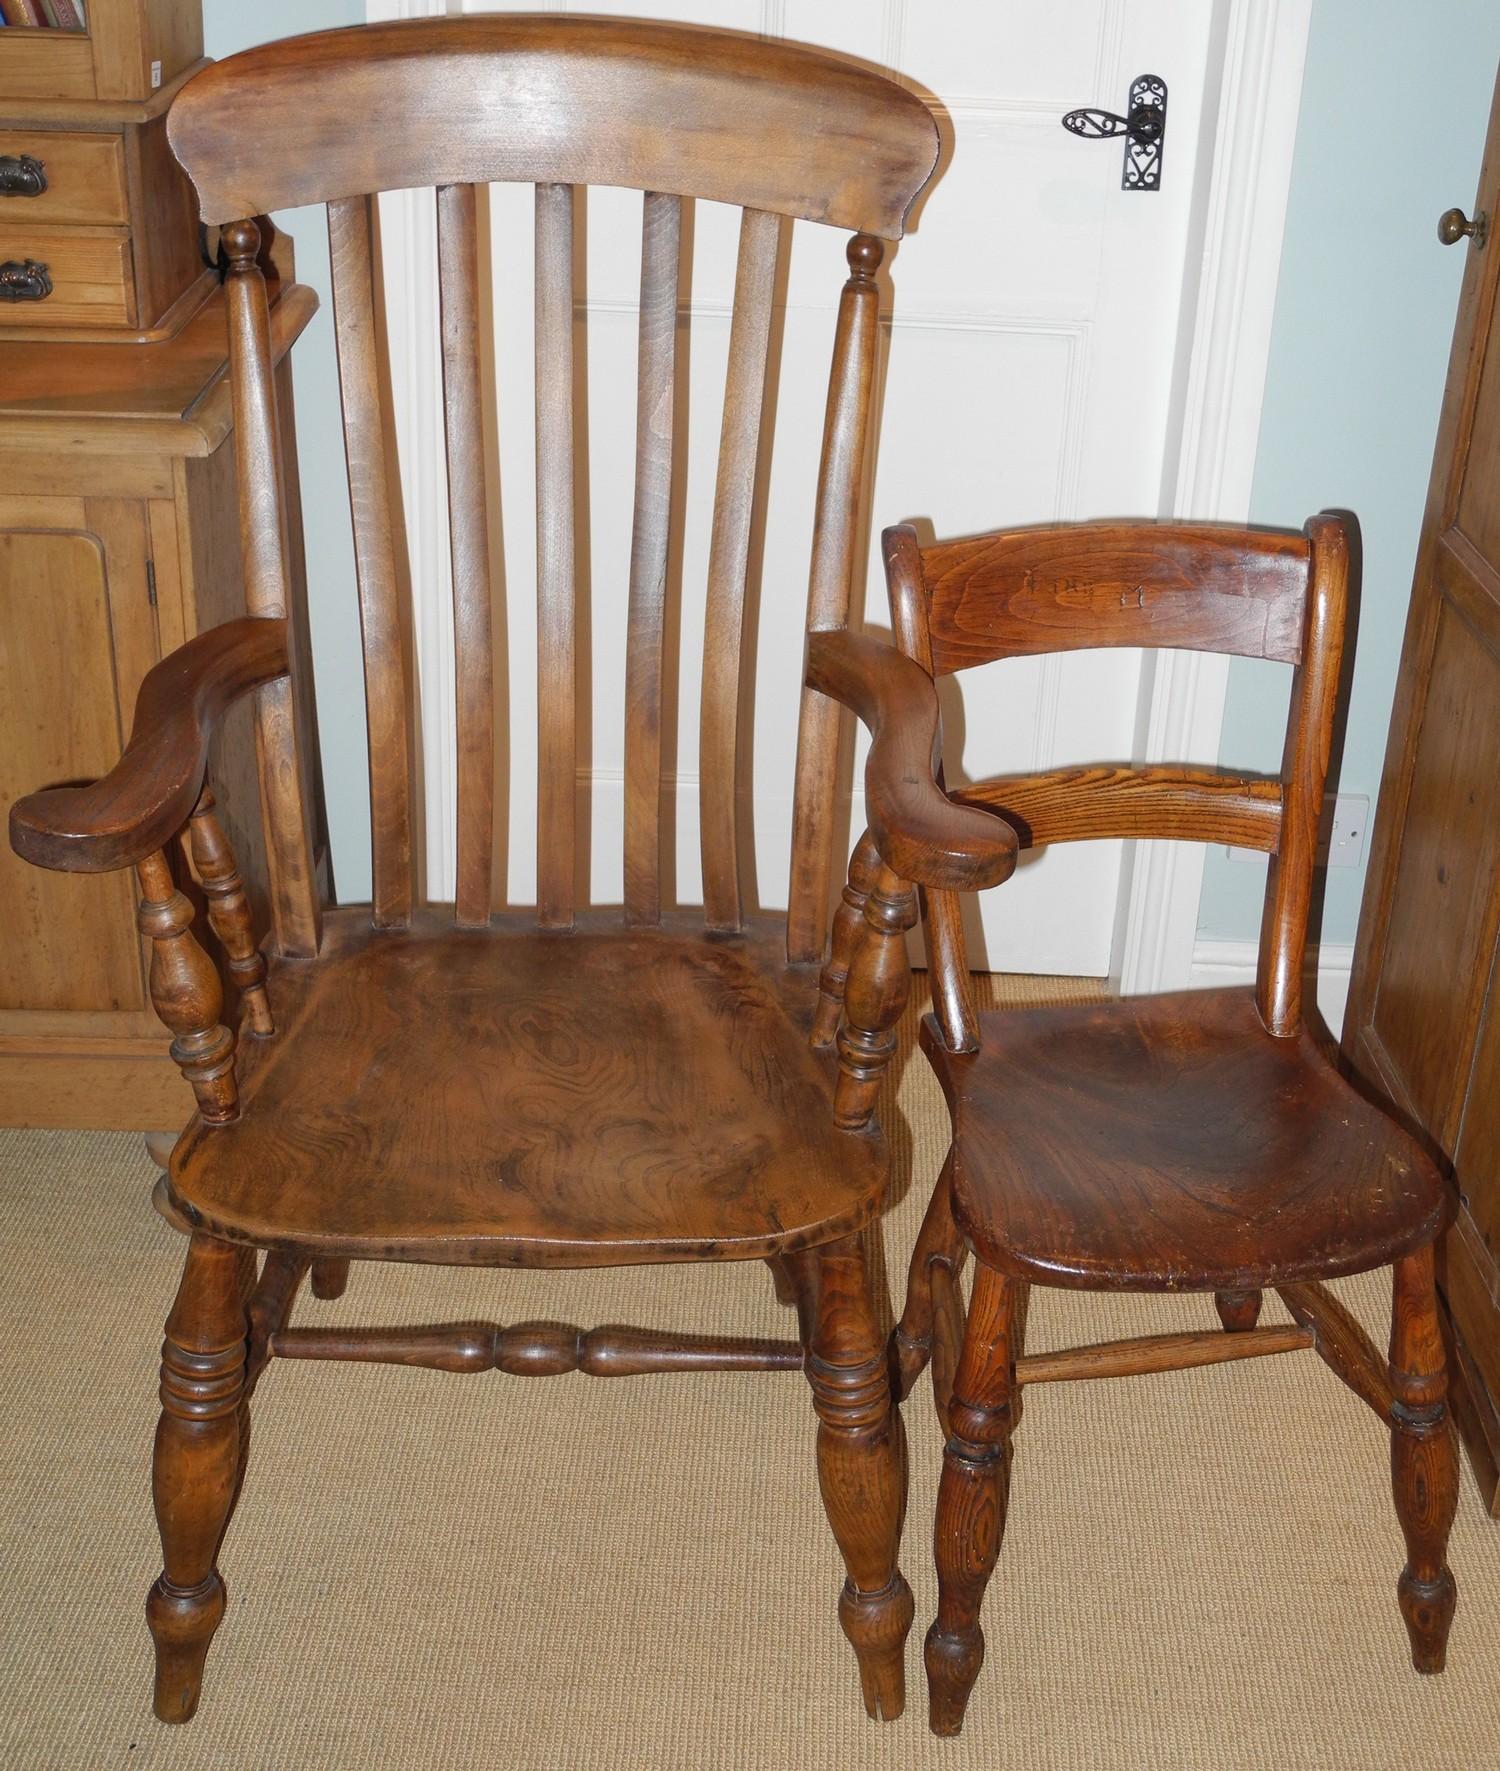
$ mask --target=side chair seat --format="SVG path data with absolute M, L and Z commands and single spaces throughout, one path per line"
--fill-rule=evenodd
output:
M 1286 1039 L 1267 1034 L 1248 987 L 981 1015 L 981 1050 L 963 1055 L 946 1050 L 932 1016 L 923 1023 L 922 1042 L 948 1096 L 953 1122 L 952 1186 L 955 1213 L 980 1261 L 1005 1275 L 1049 1285 L 1148 1291 L 1255 1289 L 1370 1270 L 1434 1241 L 1452 1211 L 1439 1172 L 1417 1142 L 1345 1081 L 1305 1029 Z
M 317 962 L 272 961 L 268 990 L 278 1018 L 275 1038 L 240 1042 L 240 1119 L 222 1127 L 194 1121 L 172 1155 L 167 1202 L 192 1225 L 229 1240 L 327 1255 L 456 1263 L 578 1267 L 709 1258 L 770 1257 L 854 1232 L 879 1210 L 885 1182 L 884 1148 L 876 1131 L 841 1131 L 832 1124 L 833 1059 L 808 1047 L 815 974 L 786 964 L 784 920 L 758 917 L 738 936 L 706 934 L 698 911 L 641 931 L 623 929 L 618 911 L 581 916 L 573 931 L 539 931 L 530 913 L 476 929 L 455 928 L 450 911 L 419 911 L 404 931 L 372 931 L 367 907 L 329 913 Z

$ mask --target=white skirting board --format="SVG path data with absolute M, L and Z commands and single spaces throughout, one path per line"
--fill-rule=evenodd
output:
M 1199 988 L 1254 983 L 1259 944 L 1251 941 L 1213 939 L 1200 936 L 1194 944 L 1190 985 Z M 1355 948 L 1350 943 L 1323 943 L 1317 950 L 1317 1001 L 1320 1012 L 1334 1038 L 1341 1037 Z

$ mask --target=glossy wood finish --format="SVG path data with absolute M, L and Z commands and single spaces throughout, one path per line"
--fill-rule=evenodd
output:
M 865 468 L 875 367 L 880 298 L 875 278 L 883 257 L 881 242 L 870 233 L 856 234 L 845 251 L 850 273 L 842 292 L 829 388 L 818 482 L 808 600 L 808 627 L 819 632 L 847 626 L 856 558 L 861 481 Z M 814 960 L 822 950 L 831 870 L 840 715 L 831 697 L 810 681 L 804 688 L 797 748 L 788 921 L 788 956 L 794 963 Z
M 150 992 L 154 1009 L 173 1035 L 170 1053 L 194 1091 L 201 1120 L 208 1125 L 224 1125 L 238 1117 L 234 1034 L 222 1024 L 223 994 L 218 973 L 191 931 L 195 916 L 192 904 L 177 887 L 165 855 L 159 851 L 143 858 L 136 867 L 142 895 L 137 921 L 142 935 L 151 943 Z
M 132 865 L 166 843 L 185 826 L 199 798 L 214 729 L 233 702 L 256 687 L 287 675 L 286 620 L 250 617 L 206 631 L 154 667 L 142 683 L 129 743 L 119 763 L 98 781 L 86 787 L 51 789 L 14 802 L 9 815 L 10 842 L 17 853 L 37 865 L 66 871 L 101 872 Z
M 661 912 L 663 659 L 674 465 L 676 349 L 682 244 L 682 199 L 667 193 L 647 192 L 643 203 L 637 397 L 636 468 L 627 632 L 625 766 L 624 895 L 626 920 L 633 925 L 654 925 Z
M 457 774 L 456 920 L 466 927 L 485 923 L 492 907 L 492 862 L 495 827 L 495 693 L 492 638 L 489 526 L 482 399 L 481 304 L 479 274 L 478 197 L 474 185 L 444 186 L 437 195 L 440 315 L 454 622 Z
M 409 708 L 410 669 L 401 600 L 392 508 L 393 466 L 389 452 L 390 420 L 385 401 L 375 306 L 373 220 L 370 200 L 358 197 L 329 207 L 330 263 L 364 660 L 371 812 L 371 856 L 374 924 L 397 929 L 409 921 L 413 901 L 412 754 Z
M 709 928 L 731 931 L 741 926 L 741 896 L 739 845 L 739 729 L 745 596 L 774 290 L 781 226 L 779 216 L 747 208 L 742 216 L 708 570 L 700 731 L 700 832 L 705 918 Z
M 161 1370 L 162 1412 L 156 1435 L 152 1487 L 165 1565 L 147 1600 L 147 1618 L 156 1651 L 154 1710 L 162 1721 L 186 1722 L 196 1710 L 207 1651 L 225 1609 L 225 1590 L 216 1565 L 218 1548 L 238 1484 L 240 1453 L 240 1409 L 246 1374 L 246 1320 L 238 1282 L 238 1250 L 203 1236 L 193 1236 L 176 1300 L 166 1323 Z
M 230 373 L 238 438 L 236 448 L 237 485 L 246 606 L 251 615 L 286 618 L 292 593 L 282 436 L 272 355 L 269 298 L 262 262 L 262 234 L 254 220 L 224 226 L 220 236 L 229 260 L 226 288 L 230 343 Z M 307 711 L 306 699 L 299 708 L 289 680 L 265 685 L 256 698 L 255 737 L 271 896 L 271 935 L 279 953 L 310 959 L 318 951 L 320 907 L 303 757 L 311 737 L 297 728 Z
M 1391 1465 L 1394 1501 L 1409 1553 L 1397 1587 L 1400 1606 L 1410 1636 L 1413 1668 L 1422 1673 L 1439 1673 L 1444 1669 L 1447 1639 L 1456 1605 L 1457 1586 L 1445 1560 L 1446 1544 L 1456 1510 L 1458 1494 L 1456 1449 L 1446 1407 L 1446 1358 L 1436 1298 L 1433 1249 L 1429 1246 L 1396 1263 L 1390 1350 L 1390 1379 L 1393 1396 Z
M 1343 524 L 1322 515 L 1299 537 L 1181 525 L 1099 524 L 1002 533 L 923 549 L 909 527 L 883 537 L 896 641 L 921 677 L 1014 656 L 1103 645 L 1195 646 L 1293 665 L 1284 765 L 1276 783 L 1181 768 L 1078 767 L 978 784 L 953 797 L 1008 819 L 1021 847 L 1110 835 L 1240 843 L 1270 854 L 1256 986 L 975 1016 L 963 988 L 967 969 L 952 879 L 931 880 L 940 918 L 930 930 L 936 1006 L 920 1036 L 948 1100 L 954 1141 L 913 1258 L 907 1304 L 892 1340 L 893 1387 L 905 1395 L 927 1360 L 948 1440 L 935 1531 L 940 1606 L 926 1645 L 933 1731 L 956 1735 L 984 1655 L 979 1609 L 999 1552 L 1020 1389 L 1028 1384 L 1166 1371 L 1311 1348 L 1390 1426 L 1395 1504 L 1409 1547 L 1399 1593 L 1418 1671 L 1440 1671 L 1456 1592 L 1443 1559 L 1457 1480 L 1444 1407 L 1446 1370 L 1432 1281 L 1434 1246 L 1453 1217 L 1454 1201 L 1427 1149 L 1343 1078 L 1302 1025 L 1302 981 L 1316 842 L 1336 709 L 1349 561 Z M 1222 1327 L 1023 1356 L 1024 1314 L 1031 1284 L 1140 1292 L 1211 1292 Z M 1322 1280 L 1391 1264 L 1395 1267 L 1395 1320 L 1389 1369 Z M 857 985 L 870 937 L 848 972 L 840 1053 L 858 1037 Z M 1295 1324 L 1258 1327 L 1263 1289 L 1279 1287 Z M 957 1277 L 965 1247 L 979 1262 L 966 1322 Z M 871 816 L 888 881 L 897 847 Z M 951 1345 L 961 1328 L 963 1345 L 950 1381 Z
M 870 828 L 882 856 L 907 883 L 963 890 L 998 883 L 1013 871 L 1018 844 L 1014 830 L 1000 816 L 951 804 L 936 776 L 941 730 L 936 694 L 927 673 L 875 639 L 846 632 L 815 632 L 808 637 L 807 685 L 852 709 L 871 732 L 872 741 L 866 763 L 865 787 Z
M 791 43 L 640 21 L 492 15 L 375 25 L 359 33 L 327 31 L 260 46 L 208 68 L 186 87 L 169 120 L 172 145 L 197 187 L 203 219 L 211 223 L 381 190 L 461 183 L 609 184 L 703 198 L 898 238 L 912 198 L 934 170 L 939 142 L 922 101 L 871 71 Z M 381 98 L 380 128 L 325 129 L 324 118 L 362 118 L 375 91 Z M 509 127 L 463 127 L 463 116 L 516 119 Z
M 985 1590 L 999 1556 L 1008 1502 L 1014 1410 L 1014 1367 L 1022 1345 L 1016 1332 L 1020 1286 L 983 1266 L 977 1270 L 967 1332 L 955 1380 L 933 1543 L 940 1581 L 939 1608 L 925 1640 L 924 1655 L 929 1684 L 929 1720 L 933 1733 L 950 1737 L 960 1731 L 965 1705 L 984 1659 L 985 1645 L 979 1618 Z
M 189 827 L 189 850 L 194 874 L 207 899 L 210 923 L 225 953 L 227 970 L 241 998 L 247 1030 L 260 1037 L 269 1037 L 275 1029 L 266 987 L 266 965 L 255 936 L 250 908 L 235 858 L 215 810 L 216 802 L 211 790 L 205 786 L 193 811 Z
M 1264 531 L 1233 531 L 1206 525 L 1101 523 L 1003 532 L 922 549 L 928 605 L 927 625 L 934 672 L 944 674 L 996 659 L 1099 646 L 1187 647 L 1295 663 L 1302 654 L 1308 547 L 1301 537 Z
M 290 200 L 327 202 L 369 714 L 374 905 L 323 913 L 310 859 L 299 653 L 253 689 L 272 921 L 265 986 L 275 1031 L 235 1047 L 159 854 L 142 860 L 163 983 L 158 1000 L 203 1103 L 154 1198 L 203 1263 L 218 1248 L 249 1326 L 236 1426 L 246 1443 L 244 1395 L 274 1356 L 386 1359 L 449 1370 L 807 1369 L 819 1421 L 819 1485 L 848 1576 L 839 1608 L 871 1715 L 899 1714 L 911 1596 L 896 1567 L 905 1491 L 904 1450 L 857 1233 L 880 1210 L 888 1164 L 866 1110 L 835 1115 L 837 1060 L 810 1043 L 830 858 L 805 849 L 831 840 L 837 709 L 811 690 L 816 742 L 804 747 L 795 925 L 743 911 L 736 806 L 753 651 L 743 641 L 778 255 L 788 216 L 832 222 L 855 233 L 836 337 L 809 603 L 820 630 L 847 620 L 874 378 L 875 266 L 937 158 L 936 126 L 909 90 L 836 58 L 725 33 L 584 19 L 473 16 L 322 34 L 238 56 L 186 90 L 172 117 L 172 138 L 225 245 L 245 597 L 255 629 L 289 620 L 296 507 L 273 363 L 274 326 L 259 213 Z M 640 416 L 626 676 L 630 686 L 626 914 L 587 909 L 575 821 L 586 572 L 574 549 L 580 495 L 574 215 L 587 181 L 643 188 Z M 459 817 L 456 906 L 420 906 L 415 761 L 423 738 L 410 697 L 411 621 L 395 494 L 373 197 L 434 184 L 458 663 Z M 479 184 L 512 177 L 535 185 L 538 908 L 493 914 L 495 637 L 488 577 Z M 703 681 L 704 913 L 661 912 L 660 778 L 682 196 L 733 201 L 744 211 L 710 559 Z M 287 1320 L 300 1282 L 336 1297 L 353 1258 L 570 1267 L 676 1260 L 766 1259 L 799 1312 L 798 1344 L 539 1324 L 301 1330 Z M 879 646 L 843 673 L 878 725 L 883 770 L 927 751 L 926 781 L 889 783 L 932 820 L 912 863 L 968 880 L 1007 870 L 1015 847 L 1001 819 L 949 806 L 930 775 L 936 727 L 931 683 Z M 198 811 L 189 839 L 254 1027 L 260 981 L 194 742 L 213 705 L 144 774 L 181 818 Z M 914 915 L 910 884 L 883 873 L 873 894 L 887 952 L 870 975 L 856 959 L 846 993 L 875 1043 L 859 1055 L 872 1080 L 906 976 L 898 929 Z M 204 1586 L 167 1712 L 188 1715 L 221 1591 Z M 197 1479 L 190 1459 L 167 1482 L 175 1497 Z
M 1500 1513 L 1500 890 L 1500 540 L 1500 254 L 1492 231 L 1488 246 L 1469 244 L 1423 523 L 1376 815 L 1343 1037 L 1345 1056 L 1361 1077 L 1427 1131 L 1453 1165 L 1461 1206 L 1437 1267 L 1454 1350 L 1454 1405 L 1488 1509 Z M 1497 84 L 1472 213 L 1500 214 L 1500 89 Z
M 881 1339 L 860 1244 L 853 1238 L 823 1246 L 798 1264 L 803 1283 L 813 1300 L 806 1369 L 819 1425 L 817 1449 L 819 1483 L 824 1505 L 848 1572 L 839 1601 L 839 1620 L 858 1657 L 865 1711 L 873 1718 L 895 1719 L 905 1707 L 904 1645 L 915 1610 L 912 1595 L 896 1564 L 906 1500 L 906 1454 L 901 1418 L 892 1405 Z
M 931 1016 L 922 1023 L 922 1042 L 947 1096 L 954 1126 L 953 1186 L 955 1211 L 978 1258 L 1015 1276 L 1047 1284 L 1093 1289 L 1239 1291 L 1368 1270 L 1433 1241 L 1452 1216 L 1452 1199 L 1420 1145 L 1343 1081 L 1307 1031 L 1285 1039 L 1268 1038 L 1249 989 L 1230 989 L 981 1015 L 981 1050 L 950 1055 Z
M 591 1376 L 616 1377 L 687 1371 L 801 1370 L 806 1356 L 801 1342 L 707 1336 L 609 1326 L 586 1331 L 565 1323 L 537 1322 L 504 1326 L 480 1321 L 409 1329 L 308 1329 L 280 1331 L 271 1337 L 269 1352 L 276 1358 L 378 1362 L 464 1374 L 496 1371 L 515 1376 L 553 1376 L 575 1371 Z
M 187 1220 L 235 1241 L 362 1258 L 576 1267 L 643 1261 L 758 1257 L 836 1237 L 862 1226 L 878 1209 L 885 1182 L 883 1149 L 875 1134 L 847 1135 L 832 1124 L 830 1062 L 807 1048 L 814 979 L 783 966 L 778 918 L 759 918 L 738 939 L 708 939 L 690 912 L 664 917 L 661 929 L 626 935 L 608 912 L 587 913 L 572 933 L 540 933 L 522 912 L 496 916 L 492 936 L 458 929 L 438 910 L 420 911 L 402 936 L 376 933 L 358 908 L 328 913 L 321 961 L 313 967 L 272 962 L 269 984 L 281 1030 L 272 1042 L 249 1042 L 241 1054 L 242 1117 L 233 1129 L 191 1126 L 174 1153 L 170 1197 Z
M 538 760 L 537 864 L 538 922 L 544 927 L 568 927 L 573 920 L 576 837 L 576 651 L 574 499 L 573 296 L 573 190 L 565 184 L 538 184 L 536 194 L 536 392 Z

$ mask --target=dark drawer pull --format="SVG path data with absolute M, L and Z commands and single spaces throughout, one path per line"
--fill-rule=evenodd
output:
M 0 156 L 0 195 L 36 197 L 44 193 L 48 185 L 43 163 L 28 154 Z
M 0 264 L 0 300 L 12 302 L 45 300 L 52 292 L 53 287 L 47 265 L 28 258 L 24 261 L 7 261 Z

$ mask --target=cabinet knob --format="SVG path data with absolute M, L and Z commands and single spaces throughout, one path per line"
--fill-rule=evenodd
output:
M 1489 218 L 1484 212 L 1477 212 L 1473 220 L 1468 219 L 1461 208 L 1455 207 L 1445 211 L 1438 221 L 1437 231 L 1440 242 L 1445 245 L 1453 245 L 1467 237 L 1472 239 L 1476 249 L 1482 249 L 1487 239 Z
M 23 261 L 11 260 L 0 264 L 0 301 L 16 302 L 45 300 L 52 292 L 53 288 L 47 264 L 31 259 Z
M 0 155 L 0 196 L 40 196 L 47 190 L 48 185 L 43 162 L 25 153 L 17 155 Z

